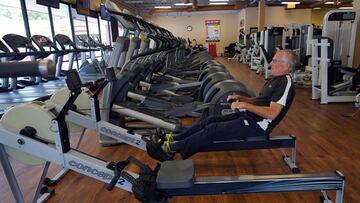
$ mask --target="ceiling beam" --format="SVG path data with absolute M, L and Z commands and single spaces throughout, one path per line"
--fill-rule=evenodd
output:
M 234 5 L 235 9 L 241 9 L 245 7 L 245 1 L 243 0 L 235 0 L 235 7 Z
M 150 10 L 149 14 L 150 16 L 156 13 L 178 12 L 189 12 L 204 11 L 208 11 L 227 10 L 238 10 L 244 8 L 245 5 L 243 1 L 238 1 L 241 2 L 241 3 L 233 5 L 212 6 L 196 6 L 196 9 L 194 9 L 194 3 L 193 6 L 190 8 L 179 8 L 161 9 L 156 9 L 154 8 Z
M 329 9 L 333 8 L 344 7 L 350 7 L 352 6 L 352 2 L 345 2 L 338 4 L 334 3 L 334 5 L 330 4 L 323 4 L 327 1 L 320 1 L 310 4 L 304 4 L 296 5 L 295 9 L 312 9 L 318 7 L 325 8 L 329 8 Z M 289 10 L 291 10 L 290 8 Z
M 131 12 L 132 14 L 137 15 L 139 14 L 139 11 L 135 8 L 134 7 L 129 5 L 125 3 L 121 0 L 111 0 L 121 9 L 125 9 Z
M 198 6 L 197 3 L 198 0 L 191 0 L 192 3 L 192 7 L 185 8 L 181 8 L 159 9 L 151 8 L 148 14 L 150 16 L 156 13 L 177 12 L 187 12 L 206 11 L 227 10 L 236 10 L 243 9 L 245 6 L 245 1 L 243 0 L 235 0 L 235 5 L 212 6 Z M 328 8 L 332 8 L 345 7 L 352 6 L 352 2 L 344 2 L 337 5 L 336 3 L 340 1 L 341 0 L 336 0 L 334 5 L 330 5 L 324 4 L 324 3 L 329 0 L 320 0 L 322 1 L 317 1 L 310 4 L 304 4 L 296 5 L 296 9 L 312 9 L 317 7 Z
M 310 9 L 318 7 L 322 7 L 320 6 L 324 5 L 325 1 L 318 1 L 316 2 L 315 2 L 311 4 L 303 4 L 295 5 L 297 6 L 293 9 Z M 286 9 L 286 5 L 284 5 L 285 7 Z M 291 10 L 290 8 L 289 10 Z
M 310 4 L 308 8 L 315 8 L 320 6 L 324 4 L 326 2 L 324 1 L 320 1 L 318 2 L 317 2 Z

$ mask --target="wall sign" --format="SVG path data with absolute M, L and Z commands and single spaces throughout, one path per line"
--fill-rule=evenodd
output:
M 206 41 L 209 42 L 216 42 L 220 41 L 220 20 L 205 20 L 206 30 Z

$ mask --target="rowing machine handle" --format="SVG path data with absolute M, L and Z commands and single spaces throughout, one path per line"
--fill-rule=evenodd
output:
M 109 191 L 113 190 L 113 189 L 120 178 L 121 174 L 121 171 L 115 170 L 114 172 L 114 176 L 111 180 L 109 184 L 107 184 L 106 189 Z
M 111 162 L 108 166 L 108 168 L 110 168 L 114 170 L 114 176 L 110 182 L 106 187 L 108 191 L 110 191 L 114 188 L 116 184 L 119 180 L 123 171 L 124 168 L 130 163 L 129 158 L 127 160 L 116 163 Z
M 55 74 L 55 70 L 56 68 L 54 63 L 50 60 L 42 60 L 38 61 L 31 61 L 9 62 L 1 62 L 0 65 L 0 77 L 5 77 L 3 78 L 12 77 L 16 77 L 35 76 L 41 76 L 43 77 L 48 76 L 52 76 Z
M 235 99 L 231 99 L 227 101 L 230 103 L 237 102 L 240 100 Z

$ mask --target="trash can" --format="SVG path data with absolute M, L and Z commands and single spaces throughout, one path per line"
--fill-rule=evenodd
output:
M 208 51 L 211 56 L 216 57 L 217 57 L 216 47 L 216 43 L 209 43 L 208 46 Z

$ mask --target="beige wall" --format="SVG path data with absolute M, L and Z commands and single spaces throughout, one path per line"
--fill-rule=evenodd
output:
M 216 19 L 220 19 L 221 35 L 221 41 L 217 43 L 217 51 L 218 53 L 222 52 L 224 47 L 231 43 L 236 41 L 240 28 L 240 20 L 243 19 L 245 20 L 243 27 L 248 34 L 251 27 L 257 27 L 258 8 L 246 8 L 238 11 L 238 13 L 218 14 L 189 14 L 178 16 L 174 15 L 164 16 L 166 15 L 154 16 L 149 19 L 155 23 L 168 29 L 176 35 L 191 39 L 195 38 L 200 43 L 205 45 L 205 20 Z M 301 9 L 287 10 L 283 7 L 266 7 L 265 16 L 265 26 L 282 26 L 289 23 L 302 24 L 311 24 L 322 25 L 323 17 L 328 11 L 323 9 L 319 10 L 305 9 Z M 354 65 L 360 64 L 360 37 L 359 37 L 356 43 L 356 47 L 354 61 Z M 356 0 L 354 3 L 354 8 L 360 10 L 360 0 Z M 194 28 L 192 32 L 185 31 L 188 24 Z M 358 31 L 357 36 L 360 36 L 360 25 L 358 27 Z
M 286 24 L 292 23 L 297 24 L 312 24 L 321 25 L 323 22 L 323 16 L 331 9 L 312 10 L 314 9 L 301 9 L 287 10 L 283 7 L 266 7 L 265 22 L 265 26 L 282 26 Z M 258 14 L 257 16 L 258 8 L 256 7 L 250 8 L 242 9 L 246 11 L 245 12 L 245 28 L 247 32 L 250 30 L 250 27 L 257 27 L 257 22 Z M 356 2 L 360 5 L 360 0 Z
M 297 24 L 310 24 L 311 22 L 311 10 L 309 9 L 299 9 L 287 10 L 283 7 L 266 7 L 265 18 L 265 26 L 283 26 L 283 25 L 292 23 Z
M 247 33 L 250 33 L 250 28 L 253 27 L 257 27 L 258 25 L 258 8 L 256 7 L 252 7 L 254 8 L 248 8 L 244 10 L 246 10 L 245 13 L 246 18 L 245 23 L 245 29 Z
M 281 26 L 292 23 L 297 24 L 322 24 L 322 18 L 326 12 L 322 12 L 313 14 L 313 11 L 310 9 L 301 9 L 287 10 L 283 7 L 266 7 L 265 14 L 265 26 Z M 250 27 L 257 27 L 258 19 L 257 21 L 258 15 L 258 7 L 254 7 L 250 8 L 242 9 L 245 10 L 245 29 L 247 33 L 250 31 Z M 238 16 L 243 15 L 241 12 Z
M 172 32 L 174 35 L 197 40 L 198 44 L 203 44 L 205 47 L 206 43 L 205 41 L 206 35 L 205 24 L 205 20 L 220 20 L 220 42 L 216 43 L 218 53 L 222 53 L 224 48 L 231 43 L 236 42 L 239 31 L 239 13 L 233 13 L 227 14 L 196 14 L 195 15 L 169 16 L 164 15 L 154 16 L 149 19 L 156 24 L 165 28 Z M 190 33 L 186 29 L 188 25 L 192 25 L 193 29 Z
M 355 0 L 353 3 L 355 9 L 360 10 L 360 1 L 359 0 Z
M 317 25 L 322 25 L 323 23 L 323 19 L 326 13 L 330 11 L 332 9 L 326 9 L 314 10 L 314 8 L 311 12 L 311 23 Z

